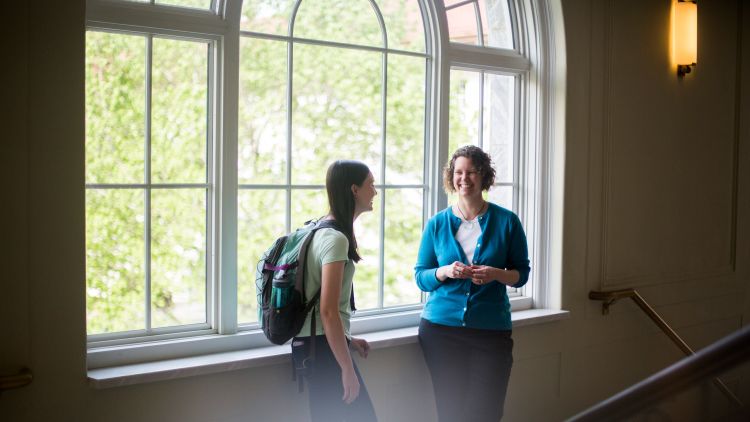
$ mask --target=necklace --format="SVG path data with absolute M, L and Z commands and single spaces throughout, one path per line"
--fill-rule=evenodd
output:
M 483 213 L 487 204 L 485 200 L 482 206 L 482 207 L 475 217 L 471 220 L 469 220 L 463 212 L 459 203 L 456 205 L 462 217 L 463 221 L 469 225 L 469 228 L 473 228 L 473 226 L 477 221 L 477 217 Z

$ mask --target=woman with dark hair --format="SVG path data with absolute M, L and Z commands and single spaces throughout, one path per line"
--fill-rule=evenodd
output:
M 520 287 L 526 283 L 530 271 L 525 233 L 516 214 L 484 199 L 482 192 L 493 186 L 495 174 L 489 155 L 476 146 L 465 146 L 457 150 L 444 168 L 444 186 L 447 193 L 457 193 L 457 203 L 438 213 L 428 221 L 424 230 L 415 269 L 416 282 L 420 289 L 430 294 L 423 310 L 418 337 L 432 379 L 439 422 L 470 421 L 499 421 L 503 414 L 505 396 L 512 366 L 512 349 L 510 305 L 505 286 Z
M 370 348 L 366 340 L 350 337 L 350 318 L 352 311 L 352 282 L 355 269 L 353 264 L 360 260 L 353 228 L 354 221 L 361 213 L 373 210 L 373 198 L 377 195 L 372 174 L 366 165 L 358 161 L 340 160 L 330 165 L 327 172 L 326 185 L 329 207 L 329 212 L 323 220 L 332 220 L 337 228 L 322 228 L 316 232 L 308 248 L 305 277 L 305 297 L 312 297 L 320 288 L 320 302 L 313 314 L 316 319 L 316 332 L 314 338 L 300 336 L 293 338 L 292 349 L 294 360 L 300 362 L 305 361 L 308 366 L 309 405 L 312 421 L 376 421 L 374 409 L 359 372 L 350 355 L 349 346 L 366 359 Z M 311 333 L 311 321 L 309 317 L 299 334 Z M 315 353 L 314 359 L 308 359 L 313 340 Z

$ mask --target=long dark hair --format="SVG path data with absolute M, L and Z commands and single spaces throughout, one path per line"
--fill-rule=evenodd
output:
M 353 229 L 355 206 L 355 201 L 351 186 L 355 184 L 360 187 L 370 173 L 369 168 L 362 162 L 351 160 L 337 160 L 328 167 L 326 178 L 326 185 L 329 207 L 329 214 L 334 217 L 339 228 L 348 238 L 349 243 L 348 258 L 355 262 L 359 262 L 361 258 L 357 250 L 357 244 Z

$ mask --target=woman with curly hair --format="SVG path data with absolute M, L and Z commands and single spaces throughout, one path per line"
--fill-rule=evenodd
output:
M 475 145 L 458 148 L 444 168 L 444 186 L 447 193 L 457 193 L 457 203 L 431 217 L 425 227 L 415 268 L 415 278 L 420 289 L 430 294 L 424 307 L 419 328 L 419 341 L 432 379 L 439 422 L 468 421 L 499 421 L 503 415 L 504 403 L 513 360 L 512 349 L 510 305 L 505 286 L 520 287 L 527 282 L 530 270 L 525 233 L 516 214 L 483 198 L 483 191 L 488 191 L 494 182 L 495 172 L 489 155 Z

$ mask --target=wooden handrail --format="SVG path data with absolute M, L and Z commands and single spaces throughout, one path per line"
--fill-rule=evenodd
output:
M 610 421 L 621 420 L 642 409 L 647 408 L 670 396 L 690 387 L 695 383 L 703 379 L 723 372 L 748 360 L 750 353 L 750 326 L 746 326 L 704 348 L 693 355 L 685 358 L 611 397 L 570 418 L 567 422 Z M 732 410 L 732 420 L 750 420 L 750 415 L 745 408 Z
M 603 301 L 602 308 L 602 313 L 605 315 L 609 313 L 609 307 L 620 299 L 629 298 L 633 300 L 647 315 L 683 352 L 687 356 L 691 356 L 696 353 L 687 344 L 645 300 L 635 289 L 625 289 L 605 292 L 601 291 L 591 291 L 589 294 L 589 299 Z M 736 406 L 742 408 L 743 404 L 731 390 L 717 377 L 712 380 L 715 386 Z
M 687 356 L 691 355 L 695 353 L 684 341 L 642 297 L 636 290 L 631 289 L 620 290 L 607 292 L 593 291 L 589 293 L 590 300 L 599 300 L 604 301 L 601 312 L 605 315 L 609 313 L 609 307 L 619 299 L 627 298 L 631 298 L 647 315 Z
M 27 368 L 24 368 L 16 374 L 3 376 L 0 376 L 0 392 L 11 389 L 20 388 L 25 386 L 29 384 L 33 381 L 33 376 L 31 370 Z

